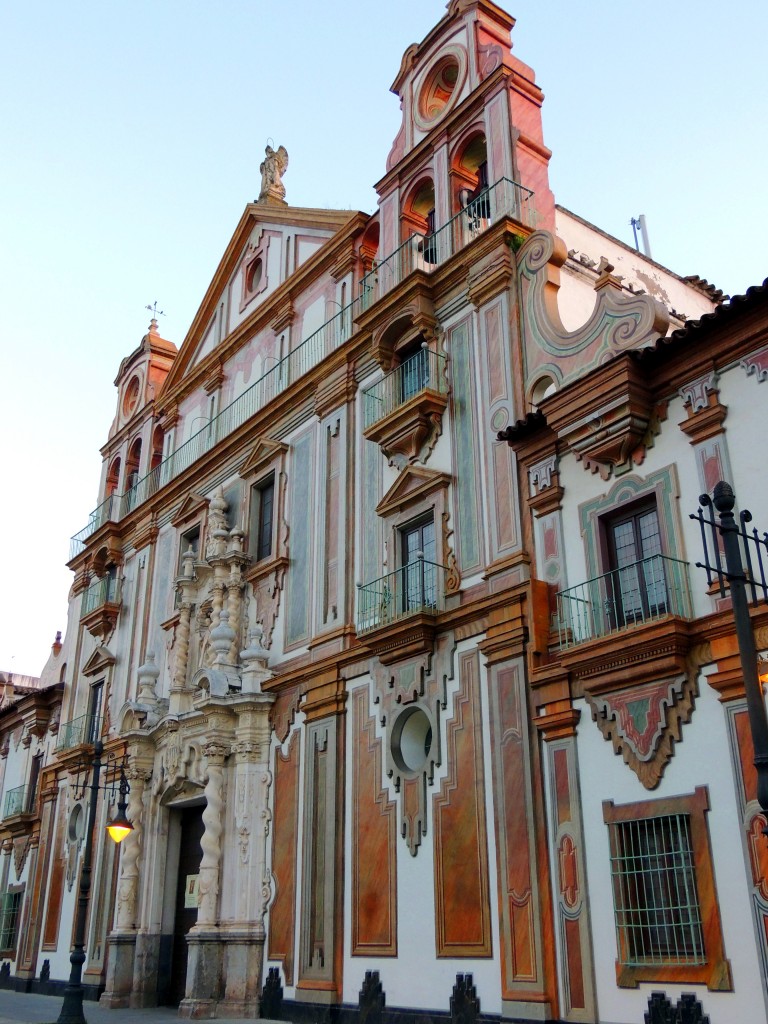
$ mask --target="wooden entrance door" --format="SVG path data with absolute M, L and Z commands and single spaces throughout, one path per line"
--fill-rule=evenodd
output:
M 202 816 L 203 808 L 201 806 L 180 810 L 181 819 L 179 861 L 175 908 L 173 943 L 171 959 L 171 974 L 167 992 L 167 1004 L 177 1006 L 184 997 L 186 982 L 188 949 L 186 939 L 187 934 L 197 920 L 196 896 L 197 892 L 196 880 L 198 876 L 202 857 L 201 839 L 204 831 Z

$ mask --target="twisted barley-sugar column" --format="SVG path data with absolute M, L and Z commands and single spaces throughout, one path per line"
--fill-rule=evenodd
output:
M 216 565 L 214 571 L 214 580 L 211 587 L 211 611 L 209 631 L 215 628 L 219 625 L 221 612 L 224 604 L 224 595 L 225 581 L 222 575 L 222 567 Z
M 241 647 L 240 638 L 242 598 L 241 589 L 242 585 L 239 574 L 233 573 L 228 582 L 228 590 L 227 597 L 228 601 L 229 625 L 234 631 L 235 637 L 230 648 L 229 657 L 230 664 L 237 665 L 239 653 Z
M 121 929 L 134 929 L 136 925 L 136 909 L 138 894 L 138 880 L 139 876 L 138 863 L 143 832 L 143 796 L 145 784 L 149 777 L 148 772 L 132 767 L 125 772 L 130 781 L 130 789 L 127 814 L 134 829 L 128 833 L 121 845 L 121 870 L 118 894 L 117 927 Z
M 183 602 L 180 608 L 180 615 L 175 637 L 176 653 L 176 660 L 171 690 L 179 692 L 183 691 L 186 679 L 189 645 L 191 605 L 187 602 Z
M 203 749 L 208 762 L 208 776 L 204 792 L 206 803 L 202 816 L 204 831 L 201 841 L 201 847 L 203 852 L 199 875 L 199 895 L 197 925 L 214 925 L 217 920 L 217 901 L 219 889 L 219 872 L 221 856 L 221 844 L 223 801 L 224 759 L 229 749 L 221 743 L 210 743 Z

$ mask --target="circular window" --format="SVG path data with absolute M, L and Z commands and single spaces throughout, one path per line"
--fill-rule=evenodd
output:
M 133 377 L 130 381 L 125 390 L 123 400 L 123 413 L 126 417 L 131 415 L 135 410 L 139 400 L 140 384 L 138 377 Z
M 78 802 L 73 808 L 69 818 L 68 829 L 68 838 L 71 843 L 76 843 L 83 837 L 85 825 L 83 806 Z
M 398 718 L 393 727 L 391 743 L 392 756 L 398 768 L 402 771 L 416 772 L 423 768 L 429 756 L 432 745 L 432 728 L 430 720 L 424 710 L 418 707 L 412 707 L 405 710 Z
M 429 74 L 421 92 L 419 107 L 419 112 L 424 122 L 429 123 L 433 122 L 444 112 L 451 102 L 454 96 L 460 76 L 460 64 L 456 55 L 450 54 L 442 59 Z
M 246 273 L 246 286 L 249 293 L 256 292 L 261 283 L 263 271 L 262 259 L 255 259 L 249 266 Z

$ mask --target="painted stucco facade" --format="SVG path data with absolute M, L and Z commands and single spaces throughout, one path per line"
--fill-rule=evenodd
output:
M 703 651 L 687 676 L 677 662 L 661 669 L 688 716 L 678 748 L 657 736 L 668 756 L 661 771 L 637 774 L 595 722 L 579 672 L 579 635 L 561 658 L 558 593 L 602 573 L 601 524 L 614 506 L 653 494 L 663 512 L 665 556 L 695 562 L 695 531 L 680 509 L 708 487 L 717 433 L 692 441 L 676 424 L 687 417 L 684 368 L 646 383 L 643 368 L 685 350 L 690 323 L 717 310 L 720 297 L 703 283 L 678 277 L 554 204 L 535 76 L 509 49 L 514 20 L 488 0 L 451 0 L 446 15 L 421 44 L 408 48 L 393 86 L 404 118 L 387 160 L 376 214 L 290 207 L 273 183 L 244 212 L 185 339 L 178 349 L 152 326 L 117 374 L 117 416 L 105 444 L 98 506 L 71 542 L 73 583 L 67 636 L 42 681 L 62 683 L 59 738 L 45 728 L 48 810 L 36 827 L 61 875 L 58 889 L 25 883 L 22 921 L 37 921 L 24 958 L 8 955 L 13 982 L 36 988 L 45 959 L 49 986 L 65 980 L 81 838 L 74 824 L 76 768 L 96 734 L 129 765 L 131 833 L 118 853 L 99 836 L 85 980 L 109 1006 L 178 1004 L 184 1016 L 258 1016 L 324 1021 L 339 1012 L 380 1021 L 390 1011 L 440 1018 L 628 1022 L 642 1018 L 651 990 L 694 991 L 713 1021 L 763 1012 L 758 939 L 738 947 L 733 928 L 750 905 L 737 787 L 707 749 L 732 770 L 739 697 L 726 707 L 708 684 L 719 663 Z M 603 802 L 618 805 L 705 791 L 726 970 L 717 981 L 619 978 Z M 728 433 L 754 428 L 755 414 L 739 396 L 758 381 L 728 363 L 717 373 Z M 745 454 L 720 444 L 718 465 L 737 482 L 750 468 Z M 641 677 L 608 668 L 598 695 L 623 693 Z M 691 620 L 728 613 L 692 585 Z M 21 785 L 20 759 L 2 786 Z M 98 809 L 103 824 L 115 808 L 107 795 Z M 738 853 L 741 874 L 723 875 Z

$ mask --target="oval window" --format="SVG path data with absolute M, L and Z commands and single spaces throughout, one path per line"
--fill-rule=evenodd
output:
M 246 282 L 247 289 L 249 293 L 253 293 L 257 291 L 261 283 L 263 272 L 262 260 L 258 258 L 251 263 L 247 269 Z
M 458 60 L 454 55 L 443 57 L 428 77 L 421 94 L 420 111 L 422 118 L 427 122 L 431 122 L 438 118 L 446 108 L 451 100 L 458 82 L 460 69 Z
M 422 769 L 428 760 L 432 745 L 432 728 L 430 719 L 424 710 L 419 707 L 412 707 L 405 710 L 397 719 L 393 728 L 391 744 L 392 756 L 397 766 L 401 771 L 416 772 Z

